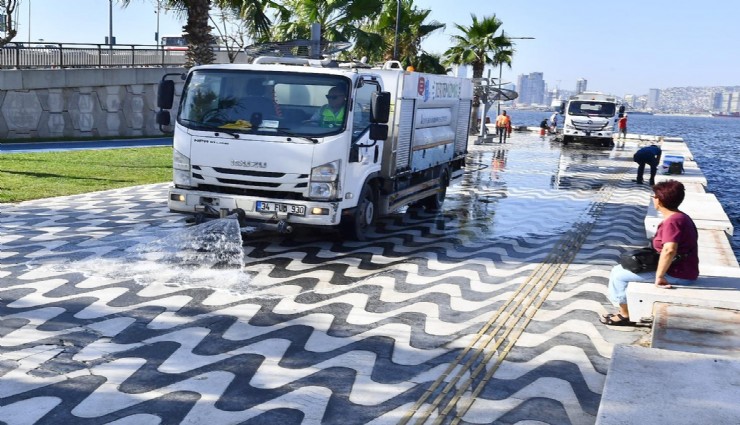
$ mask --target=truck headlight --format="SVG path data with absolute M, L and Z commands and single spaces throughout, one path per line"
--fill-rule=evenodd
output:
M 340 163 L 339 159 L 313 168 L 311 171 L 311 182 L 332 182 L 337 180 L 339 172 Z
M 176 186 L 181 187 L 192 187 L 191 174 L 190 170 L 183 170 L 173 169 L 173 182 Z
M 173 169 L 186 170 L 190 171 L 190 159 L 186 156 L 178 151 L 173 149 Z
M 192 186 L 191 177 L 190 159 L 186 156 L 178 151 L 173 149 L 173 183 L 178 186 Z
M 332 199 L 335 195 L 335 186 L 333 183 L 323 182 L 314 183 L 312 182 L 309 188 L 309 197 L 317 199 Z
M 565 124 L 564 127 L 566 129 L 574 130 L 576 128 L 571 124 Z
M 316 199 L 331 199 L 336 196 L 337 190 L 338 179 L 340 168 L 340 160 L 337 160 L 312 168 L 309 187 L 309 197 Z

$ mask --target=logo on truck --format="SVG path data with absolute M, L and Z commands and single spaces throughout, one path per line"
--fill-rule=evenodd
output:
M 231 165 L 236 167 L 251 168 L 267 168 L 267 164 L 266 162 L 262 162 L 242 160 L 231 160 Z
M 420 76 L 418 81 L 417 92 L 419 96 L 423 97 L 424 102 L 428 101 L 430 98 L 435 99 L 459 99 L 461 92 L 461 84 L 458 82 L 449 82 L 435 81 Z

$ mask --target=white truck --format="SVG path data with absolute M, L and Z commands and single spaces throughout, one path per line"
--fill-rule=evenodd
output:
M 604 94 L 600 92 L 583 92 L 571 97 L 562 103 L 560 113 L 564 115 L 562 138 L 563 145 L 575 141 L 580 141 L 593 143 L 605 146 L 613 146 L 613 135 L 618 117 L 621 117 L 624 112 L 624 106 L 617 107 L 616 96 Z
M 210 217 L 222 217 L 236 213 L 243 227 L 253 226 L 289 233 L 295 225 L 318 226 L 339 226 L 348 237 L 363 240 L 378 216 L 388 214 L 406 205 L 417 204 L 432 210 L 439 209 L 445 198 L 447 186 L 463 175 L 473 92 L 471 79 L 403 71 L 398 62 L 387 62 L 382 68 L 329 66 L 332 62 L 296 58 L 262 57 L 247 65 L 230 64 L 197 66 L 187 72 L 176 119 L 170 124 L 170 112 L 174 97 L 174 81 L 165 76 L 159 86 L 157 122 L 162 126 L 174 125 L 173 184 L 169 190 L 168 205 L 172 211 L 195 214 L 199 222 Z M 342 93 L 341 112 L 327 112 L 327 99 L 335 100 L 337 92 Z

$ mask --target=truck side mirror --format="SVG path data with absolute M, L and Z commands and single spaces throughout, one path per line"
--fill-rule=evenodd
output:
M 560 106 L 560 114 L 565 114 L 566 103 L 567 102 L 563 101 Z
M 387 140 L 388 136 L 388 126 L 384 124 L 372 123 L 369 129 L 369 140 Z
M 622 104 L 619 108 L 619 117 L 622 118 L 625 112 L 625 106 L 623 105 Z
M 156 113 L 156 123 L 160 126 L 170 126 L 171 120 L 170 112 L 167 110 L 161 110 Z
M 158 86 L 157 99 L 157 107 L 161 109 L 171 109 L 173 105 L 174 97 L 175 85 L 173 80 L 166 80 L 164 79 L 159 82 Z
M 375 92 L 371 94 L 370 122 L 384 124 L 389 121 L 390 109 L 390 98 L 391 100 L 390 92 Z M 387 136 L 381 139 L 386 140 Z

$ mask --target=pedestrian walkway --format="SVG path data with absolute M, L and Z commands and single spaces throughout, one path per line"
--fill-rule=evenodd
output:
M 255 234 L 243 242 L 243 268 L 199 266 L 214 263 L 213 252 L 184 249 L 193 230 L 167 208 L 165 183 L 6 205 L 0 211 L 0 420 L 9 424 L 112 423 L 173 423 L 226 424 L 249 423 L 311 424 L 451 422 L 454 417 L 471 424 L 534 422 L 553 424 L 594 424 L 614 344 L 636 344 L 648 334 L 649 327 L 611 329 L 598 323 L 600 315 L 612 310 L 606 298 L 606 279 L 623 246 L 645 242 L 644 215 L 650 189 L 632 184 L 634 144 L 610 150 L 565 146 L 540 140 L 536 133 L 515 133 L 507 144 L 471 144 L 464 181 L 449 189 L 443 212 L 436 215 L 409 208 L 381 220 L 368 242 L 347 242 L 334 231 L 297 232 L 291 235 Z

